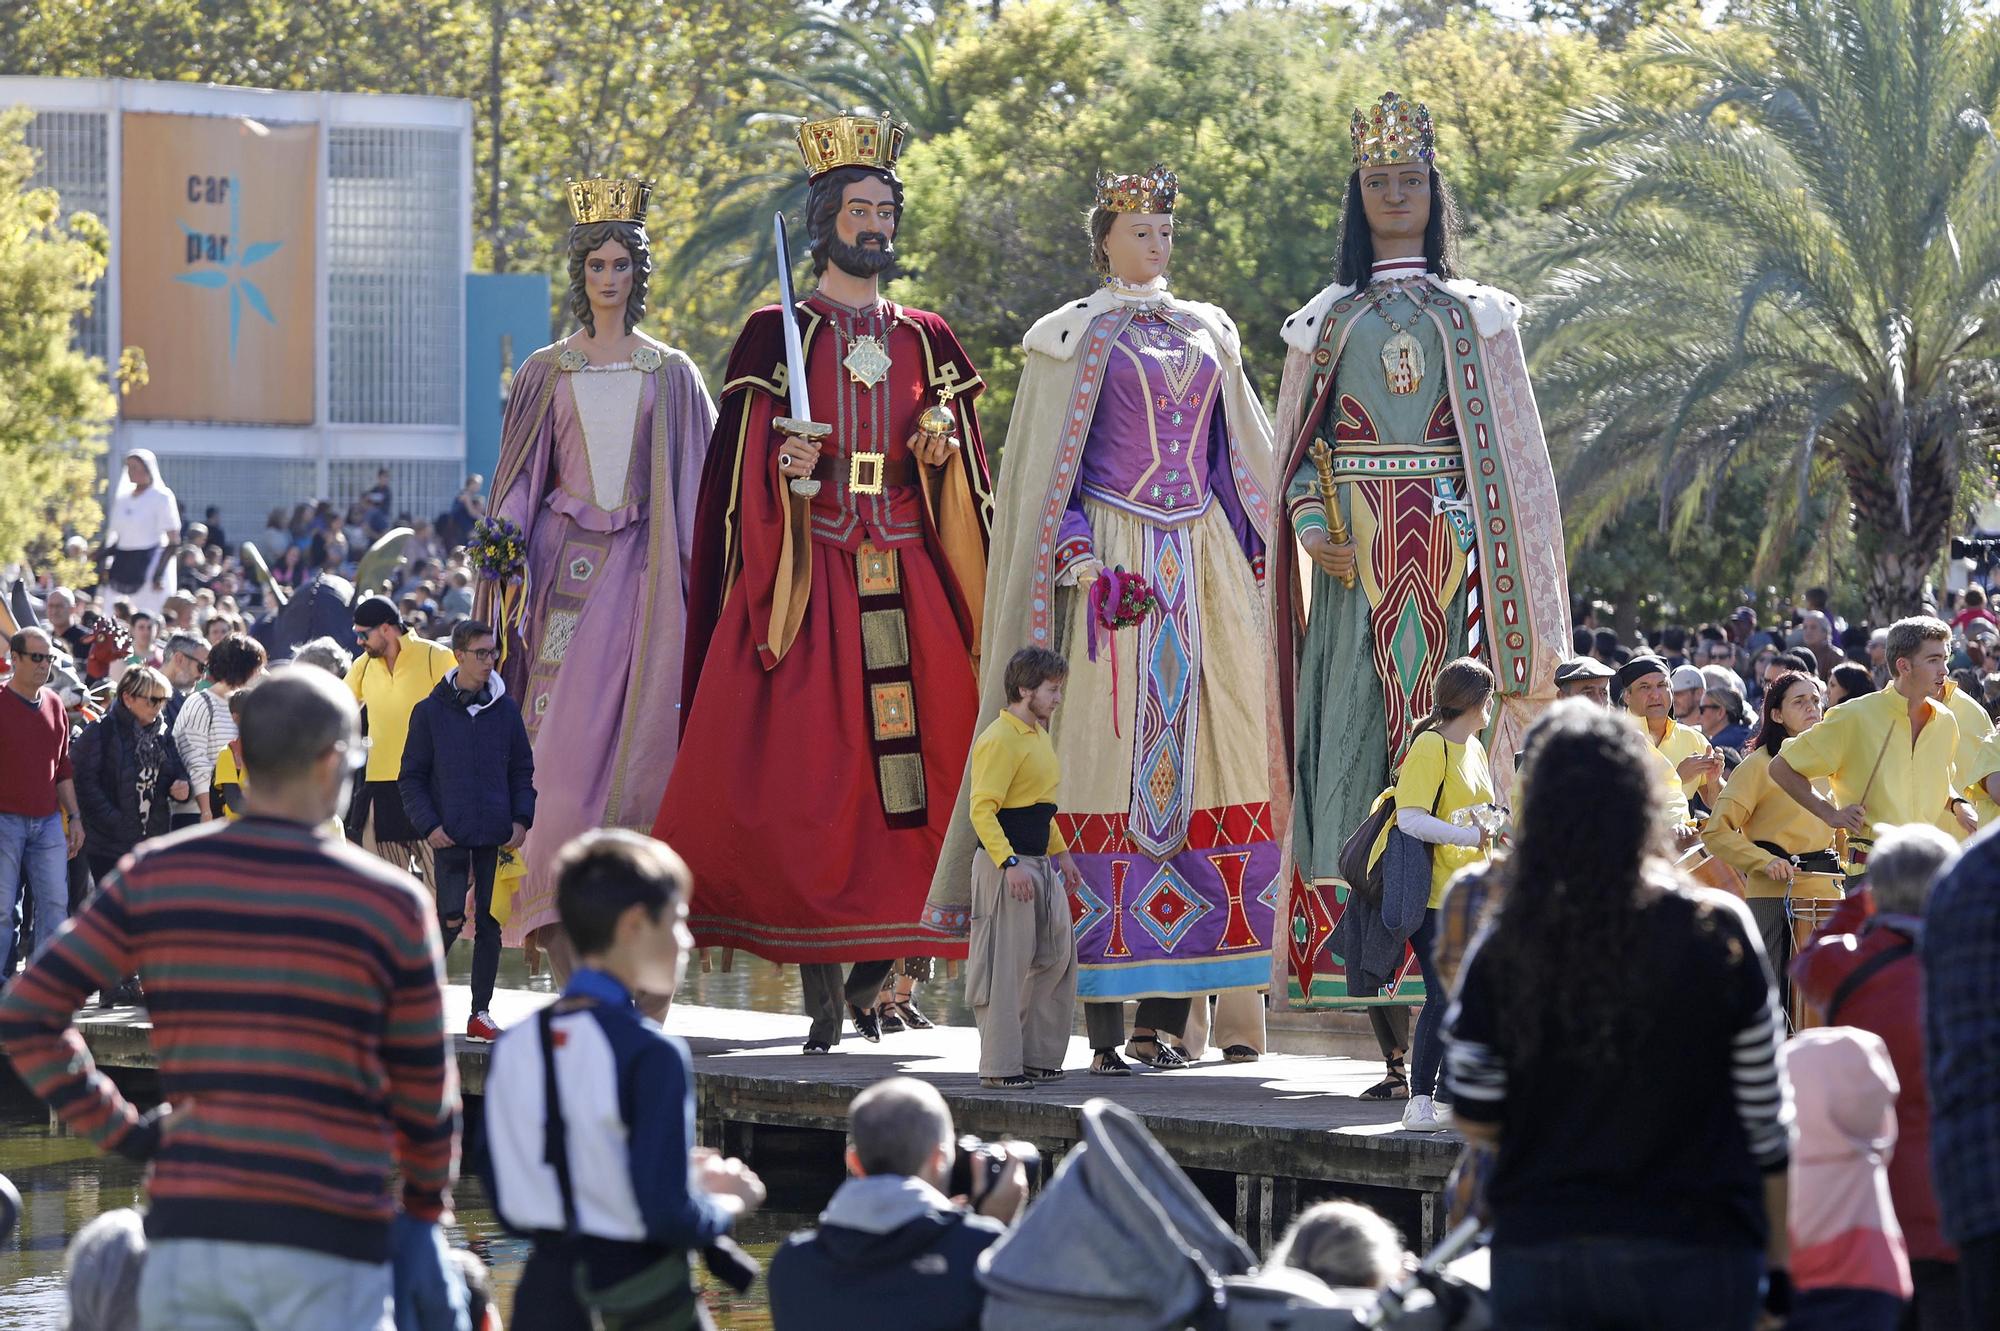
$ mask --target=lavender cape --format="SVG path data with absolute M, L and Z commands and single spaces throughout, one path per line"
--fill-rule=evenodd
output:
M 622 827 L 649 832 L 678 746 L 685 580 L 698 485 L 715 413 L 699 372 L 681 352 L 648 341 L 664 355 L 661 365 L 647 376 L 634 423 L 631 463 L 621 504 L 608 510 L 595 503 L 583 431 L 554 346 L 535 351 L 518 371 L 509 397 L 492 511 L 521 525 L 530 547 L 517 621 L 509 620 L 502 673 L 523 711 L 534 744 L 537 819 L 525 843 L 526 876 L 516 893 L 504 937 L 509 946 L 556 919 L 550 861 L 568 840 L 595 827 Z M 477 613 L 488 619 L 500 613 L 496 587 L 482 584 Z

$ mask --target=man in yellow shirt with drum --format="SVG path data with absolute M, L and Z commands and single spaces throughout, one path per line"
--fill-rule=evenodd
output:
M 1886 648 L 1894 678 L 1889 688 L 1845 702 L 1831 710 L 1819 724 L 1787 741 L 1770 765 L 1770 780 L 1830 827 L 1848 834 L 1850 867 L 1863 866 L 1875 826 L 1930 822 L 1962 839 L 1977 829 L 1972 804 L 1958 791 L 1955 767 L 1960 728 L 1950 709 L 1936 698 L 1946 674 L 1951 629 L 1940 619 L 1920 615 L 1898 621 L 1890 629 Z M 1812 789 L 1811 781 L 1823 777 L 1830 781 L 1833 794 L 1830 800 Z

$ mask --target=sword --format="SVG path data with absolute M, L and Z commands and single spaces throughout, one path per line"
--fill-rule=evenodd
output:
M 781 434 L 818 444 L 831 435 L 832 425 L 812 421 L 807 385 L 805 355 L 796 316 L 796 300 L 792 282 L 792 267 L 785 217 L 781 211 L 774 215 L 775 244 L 782 311 L 790 416 L 777 418 L 772 424 Z M 809 475 L 791 479 L 788 486 L 794 494 L 809 498 L 820 492 L 820 482 Z

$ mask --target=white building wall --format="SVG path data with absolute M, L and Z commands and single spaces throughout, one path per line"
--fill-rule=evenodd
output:
M 27 133 L 42 157 L 35 183 L 58 189 L 64 212 L 89 211 L 103 217 L 112 234 L 111 260 L 98 305 L 78 327 L 78 345 L 115 367 L 119 346 L 119 115 L 129 111 L 247 117 L 267 123 L 321 124 L 314 424 L 295 428 L 197 422 L 119 421 L 108 449 L 107 469 L 131 447 L 152 448 L 192 522 L 216 504 L 234 542 L 259 532 L 269 509 L 323 496 L 345 505 L 373 484 L 377 467 L 389 466 L 396 509 L 427 519 L 447 506 L 464 478 L 464 274 L 471 269 L 471 103 L 443 98 L 288 92 L 123 80 L 0 78 L 0 106 L 27 106 L 36 113 Z

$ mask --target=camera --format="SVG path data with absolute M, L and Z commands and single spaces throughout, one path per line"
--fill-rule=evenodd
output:
M 952 1197 L 964 1196 L 974 1208 L 991 1190 L 1004 1172 L 1010 1157 L 1022 1160 L 1030 1192 L 1040 1184 L 1042 1159 L 1034 1146 L 1019 1142 L 988 1142 L 967 1133 L 959 1138 L 945 1194 Z
M 1969 538 L 1954 537 L 1950 541 L 1950 556 L 1954 559 L 1968 559 L 1982 565 L 2000 562 L 2000 538 L 1976 537 Z

